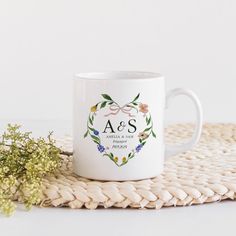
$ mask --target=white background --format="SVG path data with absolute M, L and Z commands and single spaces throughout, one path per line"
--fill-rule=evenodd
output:
M 127 0 L 40 0 L 0 0 L 0 119 L 5 121 L 14 120 L 45 120 L 66 121 L 69 127 L 72 116 L 72 86 L 73 74 L 79 72 L 122 70 L 139 70 L 161 72 L 167 78 L 167 89 L 178 87 L 187 87 L 193 89 L 199 96 L 202 102 L 204 110 L 204 120 L 214 122 L 236 122 L 236 112 L 234 108 L 236 97 L 235 89 L 236 85 L 236 1 L 232 0 Z M 180 121 L 192 121 L 194 117 L 193 109 L 190 102 L 181 97 L 174 102 L 171 110 L 167 112 L 167 121 L 173 122 Z
M 21 121 L 29 128 L 39 132 L 55 129 L 62 134 L 71 131 L 72 109 L 72 78 L 74 73 L 96 71 L 125 70 L 139 70 L 161 72 L 167 78 L 167 89 L 178 87 L 189 87 L 198 94 L 203 104 L 205 121 L 216 122 L 236 122 L 235 102 L 236 98 L 236 1 L 230 0 L 90 0 L 0 0 L 0 130 L 8 121 Z M 59 235 L 71 234 L 101 235 L 169 235 L 220 235 L 234 233 L 235 203 L 219 203 L 183 208 L 166 208 L 159 211 L 115 210 L 101 210 L 95 211 L 60 209 L 34 209 L 29 213 L 19 209 L 11 219 L 0 217 L 0 234 L 6 236 L 19 234 L 32 235 L 54 234 Z M 167 112 L 167 122 L 191 121 L 195 118 L 191 103 L 180 97 L 174 102 L 171 110 Z

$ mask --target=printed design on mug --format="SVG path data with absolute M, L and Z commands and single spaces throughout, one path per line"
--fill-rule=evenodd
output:
M 101 153 L 102 156 L 107 157 L 112 161 L 119 167 L 120 167 L 126 164 L 140 152 L 141 152 L 144 146 L 150 137 L 156 138 L 156 134 L 153 130 L 153 123 L 151 115 L 149 111 L 148 104 L 143 103 L 138 101 L 140 96 L 140 92 L 132 101 L 125 104 L 126 105 L 121 106 L 116 102 L 107 94 L 100 94 L 104 99 L 91 107 L 87 122 L 87 129 L 84 135 L 85 139 L 88 135 L 97 146 L 97 151 Z M 114 147 L 124 148 L 128 148 L 128 145 L 119 145 L 113 144 L 112 147 L 107 146 L 103 143 L 103 139 L 101 137 L 101 133 L 105 134 L 109 131 L 113 134 L 107 137 L 113 137 L 113 143 L 119 142 L 122 143 L 128 142 L 125 140 L 129 138 L 131 139 L 136 138 L 138 143 L 134 146 L 133 146 L 132 150 L 128 151 L 126 155 L 119 156 L 115 154 Z M 103 109 L 103 117 L 106 117 L 104 126 L 101 131 L 94 127 L 95 120 L 98 113 L 102 111 Z M 120 113 L 130 120 L 126 121 L 119 121 L 117 127 L 114 127 L 110 118 L 114 118 Z M 144 128 L 139 132 L 136 126 L 136 118 L 140 113 L 143 120 L 144 118 Z M 122 133 L 126 128 L 130 134 L 122 135 L 113 135 L 117 132 Z

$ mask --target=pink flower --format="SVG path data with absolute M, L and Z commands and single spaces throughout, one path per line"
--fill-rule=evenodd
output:
M 139 106 L 139 111 L 145 114 L 148 112 L 148 106 L 149 105 L 140 103 Z

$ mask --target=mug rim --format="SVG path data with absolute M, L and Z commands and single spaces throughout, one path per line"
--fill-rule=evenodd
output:
M 107 72 L 92 72 L 78 73 L 74 75 L 75 80 L 76 79 L 93 80 L 138 80 L 157 79 L 164 79 L 163 75 L 160 75 L 162 74 L 156 72 L 136 71 L 109 71 Z

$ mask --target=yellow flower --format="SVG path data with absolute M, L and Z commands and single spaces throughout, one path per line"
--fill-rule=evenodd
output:
M 95 105 L 93 106 L 92 106 L 90 110 L 92 111 L 90 112 L 96 112 L 97 110 L 97 106 Z
M 123 157 L 122 160 L 122 162 L 126 162 L 126 157 Z
M 118 162 L 118 157 L 114 157 L 114 161 L 117 162 Z

